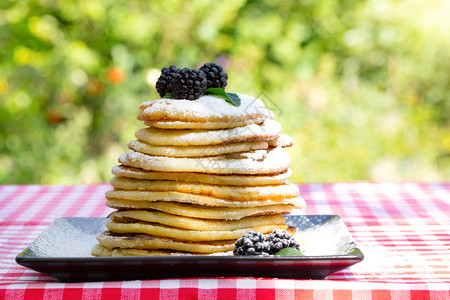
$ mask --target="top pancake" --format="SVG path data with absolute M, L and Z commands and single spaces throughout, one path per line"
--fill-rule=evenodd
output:
M 274 114 L 268 109 L 267 109 L 262 101 L 256 98 L 242 94 L 238 94 L 241 99 L 241 106 L 235 106 L 218 97 L 210 96 L 203 96 L 196 100 L 162 99 L 144 102 L 138 107 L 141 111 L 137 118 L 142 121 L 148 126 L 160 128 L 179 129 L 216 129 L 233 128 L 253 124 L 258 124 L 262 122 L 267 118 L 273 118 Z

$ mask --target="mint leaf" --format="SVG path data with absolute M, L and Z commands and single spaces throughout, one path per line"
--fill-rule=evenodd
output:
M 232 104 L 236 106 L 240 106 L 241 104 L 241 100 L 237 94 L 233 93 L 226 93 L 226 94 L 230 100 Z
M 303 253 L 299 250 L 295 248 L 289 247 L 288 247 L 281 250 L 274 255 L 279 256 L 303 256 Z
M 240 106 L 241 102 L 241 100 L 237 94 L 233 93 L 226 93 L 224 89 L 222 88 L 210 88 L 206 89 L 204 94 L 206 95 L 210 95 L 215 96 L 222 98 L 228 102 L 229 103 L 235 106 Z
M 175 95 L 172 93 L 168 93 L 162 98 L 167 99 L 175 99 Z

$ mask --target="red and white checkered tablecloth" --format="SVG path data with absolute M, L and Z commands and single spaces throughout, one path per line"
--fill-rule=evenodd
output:
M 60 299 L 67 296 L 75 296 L 93 299 L 155 299 L 159 298 L 174 299 L 178 298 L 185 299 L 197 298 L 206 299 L 279 299 L 292 298 L 311 299 L 450 299 L 450 183 L 385 183 L 352 182 L 346 183 L 298 185 L 308 205 L 305 214 L 336 214 L 341 216 L 365 256 L 362 262 L 340 272 L 332 274 L 324 280 L 305 280 L 250 278 L 201 278 L 85 283 L 59 283 L 53 278 L 18 265 L 14 258 L 35 239 L 55 218 L 67 216 L 89 217 L 106 216 L 111 211 L 104 206 L 104 192 L 110 189 L 109 185 L 42 186 L 38 185 L 0 185 L 0 299 Z

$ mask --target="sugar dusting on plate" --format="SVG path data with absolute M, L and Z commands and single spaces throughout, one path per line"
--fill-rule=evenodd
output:
M 61 218 L 56 220 L 30 245 L 30 249 L 36 256 L 47 257 L 87 257 L 91 256 L 91 250 L 97 242 L 96 235 L 103 229 L 97 230 L 102 224 L 94 224 L 98 226 L 92 226 L 92 223 L 86 224 L 79 222 L 74 222 L 72 218 Z
M 305 230 L 299 230 L 294 234 L 294 238 L 300 245 L 300 249 L 305 256 L 314 256 L 337 255 L 346 255 L 352 251 L 356 246 L 351 239 L 349 232 L 344 223 L 338 217 L 323 224 L 317 224 Z M 311 222 L 306 217 L 302 222 Z

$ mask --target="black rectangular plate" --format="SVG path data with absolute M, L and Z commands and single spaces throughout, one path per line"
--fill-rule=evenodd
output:
M 190 277 L 213 277 L 232 276 L 309 279 L 323 279 L 330 274 L 350 266 L 363 260 L 364 256 L 353 240 L 344 222 L 336 215 L 286 215 L 287 224 L 296 228 L 296 240 L 300 242 L 301 249 L 306 256 L 274 256 L 270 257 L 232 256 L 203 256 L 189 255 L 141 257 L 95 257 L 91 255 L 91 249 L 97 242 L 95 236 L 105 230 L 106 218 L 87 218 L 67 217 L 57 219 L 23 251 L 16 258 L 17 263 L 29 268 L 52 276 L 61 282 L 100 281 L 175 278 Z

